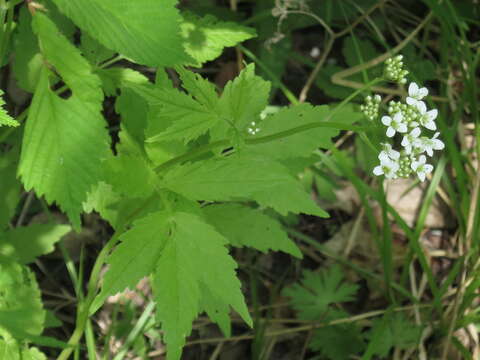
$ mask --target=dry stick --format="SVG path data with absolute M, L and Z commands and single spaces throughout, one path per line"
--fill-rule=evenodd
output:
M 304 325 L 288 329 L 269 332 L 265 333 L 265 336 L 277 336 L 291 334 L 329 326 L 347 323 L 350 323 L 359 321 L 382 315 L 388 311 L 386 310 L 377 310 L 343 319 L 339 319 L 324 323 L 313 323 L 308 325 Z M 253 339 L 254 335 L 241 335 L 228 338 L 214 338 L 197 340 L 188 342 L 185 346 L 215 342 L 226 342 Z M 403 307 L 400 307 L 393 310 L 398 312 L 413 309 L 413 306 L 407 306 Z M 431 304 L 418 305 L 424 307 L 431 307 Z
M 335 84 L 358 89 L 362 88 L 364 84 L 354 81 L 345 79 L 346 78 L 359 72 L 378 65 L 394 55 L 404 48 L 418 33 L 428 22 L 434 14 L 431 11 L 425 18 L 406 38 L 390 51 L 385 52 L 385 53 L 374 58 L 365 63 L 361 64 L 339 72 L 332 75 L 331 81 Z M 405 92 L 399 89 L 394 89 L 374 86 L 371 89 L 375 91 L 395 95 L 403 95 Z M 436 96 L 431 96 L 431 100 L 444 102 L 448 100 L 446 98 Z
M 452 310 L 453 311 L 452 318 L 450 322 L 449 329 L 442 354 L 442 360 L 447 359 L 450 344 L 456 322 L 459 316 L 458 313 L 462 298 L 468 285 L 472 280 L 471 276 L 467 281 L 467 276 L 468 256 L 465 256 L 463 263 L 463 267 L 460 285 L 460 288 L 456 295 Z M 469 214 L 467 222 L 467 230 L 465 240 L 465 251 L 471 248 L 472 243 L 474 218 L 475 210 L 477 203 L 480 186 L 480 167 L 477 171 L 472 199 L 469 210 Z M 474 275 L 479 264 L 478 259 L 471 272 Z
M 312 71 L 300 93 L 299 97 L 299 101 L 303 102 L 306 100 L 308 93 L 324 63 L 331 50 L 332 47 L 335 40 L 343 36 L 351 31 L 367 17 L 378 7 L 382 5 L 389 0 L 382 0 L 376 4 L 366 11 L 363 15 L 358 18 L 348 27 L 338 33 L 334 33 L 328 25 L 319 17 L 311 13 L 306 12 L 302 11 L 290 11 L 287 13 L 294 14 L 301 14 L 313 17 L 315 19 L 322 25 L 329 35 L 329 39 L 326 45 L 321 58 L 319 60 Z

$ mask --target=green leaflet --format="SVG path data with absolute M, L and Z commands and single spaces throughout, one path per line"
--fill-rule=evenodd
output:
M 50 224 L 35 224 L 23 227 L 17 227 L 0 234 L 0 254 L 14 259 L 22 264 L 27 264 L 32 262 L 39 256 L 52 252 L 54 249 L 54 244 L 60 240 L 63 236 L 71 230 L 70 226 Z
M 166 129 L 155 135 L 146 139 L 148 143 L 164 141 L 170 141 L 179 139 L 183 139 L 185 143 L 198 137 L 206 132 L 218 122 L 218 117 L 208 108 L 195 100 L 189 95 L 176 89 L 170 88 L 160 88 L 150 89 L 144 86 L 136 86 L 132 84 L 129 86 L 136 92 L 147 100 L 151 106 L 158 106 L 158 116 L 162 122 L 171 123 Z
M 158 304 L 157 316 L 166 334 L 165 339 L 167 346 L 167 359 L 172 360 L 180 359 L 181 351 L 185 338 L 191 331 L 191 324 L 199 308 L 199 303 L 203 304 L 213 297 L 216 301 L 205 308 L 210 309 L 216 309 L 222 312 L 227 311 L 229 305 L 233 307 L 251 327 L 252 323 L 240 289 L 240 283 L 235 274 L 236 263 L 230 256 L 226 248 L 227 240 L 197 216 L 180 212 L 173 215 L 173 233 L 167 244 L 157 265 L 153 283 L 154 294 Z M 207 296 L 203 297 L 204 287 L 208 291 Z M 222 321 L 217 316 L 216 321 Z
M 91 312 L 95 312 L 102 304 L 107 296 L 122 291 L 127 287 L 133 288 L 141 278 L 153 272 L 153 284 L 154 294 L 157 301 L 157 316 L 165 333 L 164 337 L 168 351 L 168 359 L 180 359 L 181 349 L 191 330 L 192 322 L 200 311 L 204 310 L 213 315 L 213 320 L 219 322 L 224 331 L 228 331 L 227 317 L 229 306 L 236 310 L 250 326 L 251 322 L 240 288 L 240 283 L 235 274 L 236 264 L 226 249 L 227 240 L 199 217 L 190 213 L 178 212 L 170 215 L 165 212 L 155 212 L 135 222 L 132 228 L 120 237 L 122 241 L 108 258 L 107 262 L 110 266 L 105 276 L 102 290 L 92 305 Z
M 72 19 L 76 25 L 87 32 L 105 46 L 129 58 L 138 63 L 151 66 L 170 66 L 189 62 L 190 58 L 185 52 L 180 34 L 180 25 L 181 17 L 176 7 L 176 0 L 79 0 L 75 1 L 67 0 L 53 0 L 62 12 Z
M 21 183 L 19 181 L 16 177 L 17 156 L 16 149 L 10 151 L 7 153 L 1 153 L 0 160 L 0 232 L 7 227 L 8 223 L 14 215 L 17 206 L 20 200 Z
M 13 63 L 13 71 L 18 83 L 19 87 L 29 92 L 33 93 L 37 84 L 42 66 L 42 58 L 39 49 L 37 39 L 32 30 L 31 25 L 32 18 L 26 6 L 20 9 L 18 24 L 18 29 L 15 35 L 15 40 L 14 44 L 15 48 L 15 60 Z
M 304 125 L 318 122 L 337 121 L 348 123 L 352 123 L 361 117 L 349 107 L 340 110 L 332 119 L 329 119 L 331 112 L 328 106 L 314 106 L 307 104 L 302 104 L 295 106 L 285 108 L 261 121 L 259 126 L 261 130 L 255 137 L 261 137 L 283 132 Z M 305 131 L 276 140 L 254 145 L 252 148 L 256 151 L 276 159 L 280 160 L 299 157 L 308 157 L 316 148 L 330 148 L 332 145 L 331 139 L 339 134 L 339 130 L 330 128 L 318 128 Z
M 281 214 L 285 215 L 289 212 L 310 214 L 322 217 L 329 216 L 326 212 L 319 208 L 302 188 L 300 184 L 288 171 L 283 165 L 260 155 L 249 153 L 239 153 L 232 156 L 207 160 L 199 162 L 186 164 L 173 169 L 166 174 L 164 178 L 163 186 L 188 198 L 193 200 L 224 201 L 253 199 L 263 206 L 271 207 Z
M 33 273 L 26 267 L 12 262 L 7 264 L 0 264 L 0 327 L 4 329 L 11 334 L 18 338 L 18 334 L 33 335 L 40 335 L 43 329 L 45 318 L 45 312 L 41 300 L 41 295 Z
M 218 111 L 221 117 L 226 120 L 222 122 L 212 130 L 211 134 L 212 140 L 217 140 L 225 138 L 230 130 L 234 128 L 240 134 L 244 135 L 250 123 L 259 119 L 259 114 L 267 107 L 268 103 L 271 85 L 270 83 L 255 75 L 255 68 L 254 64 L 249 64 L 233 81 L 229 81 L 225 87 L 218 104 Z
M 121 236 L 121 242 L 108 258 L 107 262 L 110 266 L 105 276 L 102 289 L 92 305 L 91 312 L 95 312 L 103 303 L 108 296 L 115 294 L 124 290 L 128 287 L 133 289 L 139 280 L 143 277 L 147 276 L 153 271 L 167 240 L 169 227 L 167 214 L 163 212 L 156 212 L 145 217 L 135 222 L 133 228 Z
M 7 126 L 11 126 L 15 127 L 19 125 L 19 123 L 10 116 L 4 108 L 5 102 L 3 98 L 3 94 L 4 94 L 2 90 L 0 90 L 0 126 L 4 125 Z
M 223 235 L 228 239 L 230 244 L 238 247 L 247 246 L 255 248 L 263 252 L 270 250 L 286 252 L 301 259 L 302 255 L 295 243 L 288 236 L 278 221 L 264 214 L 259 210 L 244 206 L 240 204 L 214 204 L 203 208 L 205 214 L 208 221 Z
M 256 36 L 255 29 L 239 25 L 233 22 L 227 22 L 219 21 L 214 17 L 210 15 L 199 17 L 191 13 L 183 13 L 184 20 L 181 25 L 181 35 L 185 42 L 185 46 L 186 52 L 197 62 L 190 64 L 199 67 L 204 63 L 214 59 L 221 55 L 223 48 L 234 46 L 241 42 L 252 38 Z
M 339 266 L 334 266 L 322 271 L 320 274 L 308 271 L 304 271 L 302 281 L 287 288 L 283 291 L 283 295 L 290 297 L 294 308 L 298 313 L 299 318 L 305 320 L 320 320 L 325 316 L 330 305 L 341 302 L 346 302 L 354 300 L 354 296 L 357 290 L 357 286 L 343 282 L 343 274 Z
M 101 159 L 109 153 L 109 137 L 100 111 L 103 98 L 98 77 L 92 74 L 89 64 L 69 42 L 59 33 L 52 22 L 43 14 L 37 13 L 34 20 L 34 28 L 38 34 L 43 55 L 56 69 L 73 93 L 67 100 L 59 98 L 50 88 L 48 68 L 44 67 L 33 98 L 26 125 L 18 174 L 19 173 L 27 190 L 34 188 L 38 195 L 44 195 L 48 202 L 57 202 L 78 230 L 80 223 L 79 215 L 82 209 L 82 204 L 90 188 L 100 180 L 101 170 Z
M 36 348 L 30 348 L 24 347 L 22 348 L 18 341 L 12 338 L 8 338 L 6 339 L 0 339 L 0 355 L 1 359 L 10 360 L 47 360 L 46 356 Z
M 417 346 L 422 334 L 422 327 L 418 326 L 406 318 L 403 314 L 399 313 L 386 312 L 384 316 L 375 320 L 374 320 L 372 329 L 369 335 L 371 339 L 370 343 L 367 349 L 367 353 L 379 355 L 382 358 L 386 358 L 393 347 L 397 347 L 402 349 L 406 349 Z

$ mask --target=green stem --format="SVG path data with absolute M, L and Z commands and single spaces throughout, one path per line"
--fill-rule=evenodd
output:
M 277 133 L 257 138 L 246 139 L 245 142 L 248 145 L 255 145 L 269 142 L 291 136 L 304 131 L 319 128 L 330 128 L 339 130 L 362 131 L 367 130 L 366 127 L 344 124 L 345 123 L 325 121 L 326 122 L 318 122 L 306 124 L 287 130 Z M 180 155 L 157 166 L 154 170 L 158 173 L 170 168 L 175 165 L 195 158 L 210 151 L 219 147 L 226 147 L 230 145 L 230 139 L 222 139 L 197 148 L 185 154 Z
M 84 301 L 79 303 L 76 323 L 76 327 L 68 342 L 70 346 L 62 350 L 56 360 L 67 360 L 78 345 L 85 331 L 90 312 L 90 308 L 95 298 L 97 290 L 97 285 L 99 282 L 101 269 L 109 253 L 117 243 L 121 234 L 123 233 L 126 227 L 136 215 L 150 203 L 154 197 L 150 197 L 139 207 L 134 210 L 118 228 L 112 237 L 102 249 L 96 260 L 91 273 L 87 288 L 87 296 Z
M 0 41 L 0 65 L 3 64 L 3 61 L 10 38 L 11 32 L 12 32 L 13 24 L 14 8 L 17 3 L 16 2 L 8 4 L 4 0 L 0 1 L 1 23 L 2 27 L 6 18 L 6 23 L 4 29 L 4 31 L 1 36 Z

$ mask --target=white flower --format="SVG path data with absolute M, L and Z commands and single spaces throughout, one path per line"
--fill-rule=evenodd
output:
M 421 155 L 418 160 L 412 160 L 411 166 L 412 170 L 416 172 L 418 177 L 422 182 L 425 180 L 426 174 L 431 173 L 433 170 L 433 166 L 430 164 L 426 164 L 426 159 L 425 155 Z
M 384 125 L 388 126 L 387 131 L 386 133 L 387 137 L 392 137 L 394 136 L 396 132 L 403 133 L 407 132 L 407 124 L 403 122 L 403 116 L 401 112 L 398 112 L 393 116 L 393 120 L 391 117 L 387 116 L 383 116 L 381 120 Z
M 426 128 L 430 130 L 436 130 L 436 125 L 434 120 L 435 120 L 438 115 L 438 111 L 437 109 L 433 109 L 429 111 L 428 112 L 425 103 L 421 101 L 418 101 L 415 106 L 418 110 L 420 114 L 419 120 L 422 125 Z
M 390 144 L 386 143 L 384 143 L 383 145 L 382 143 L 383 149 L 384 150 L 380 152 L 379 157 L 378 155 L 379 160 L 384 161 L 384 159 L 398 160 L 400 158 L 400 154 L 398 151 L 394 150 Z
M 445 145 L 444 144 L 441 140 L 437 139 L 440 133 L 438 132 L 437 131 L 431 139 L 424 137 L 417 139 L 418 144 L 417 148 L 419 148 L 422 152 L 426 151 L 429 157 L 433 156 L 433 150 L 440 150 L 444 149 Z
M 408 95 L 409 95 L 406 99 L 407 104 L 411 105 L 415 105 L 415 104 L 426 96 L 428 95 L 428 89 L 424 87 L 423 88 L 419 88 L 419 87 L 415 82 L 411 82 L 409 86 L 408 91 Z
M 405 149 L 406 153 L 409 154 L 411 153 L 413 147 L 418 143 L 417 140 L 421 132 L 420 128 L 416 127 L 408 134 L 403 137 L 401 144 Z
M 399 170 L 399 163 L 388 158 L 382 158 L 380 164 L 373 169 L 373 174 L 379 176 L 384 174 L 386 178 L 390 179 L 397 178 L 396 172 Z

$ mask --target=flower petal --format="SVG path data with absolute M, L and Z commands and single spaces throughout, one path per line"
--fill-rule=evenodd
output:
M 382 166 L 378 165 L 380 166 L 376 166 L 373 170 L 373 174 L 377 176 L 383 175 L 384 174 Z
M 418 85 L 414 82 L 413 82 L 409 84 L 408 91 L 409 96 L 414 97 L 416 97 L 417 93 L 419 89 Z
M 392 122 L 392 118 L 388 116 L 384 116 L 381 118 L 381 122 L 386 126 L 390 126 L 391 122 Z
M 394 128 L 390 126 L 389 126 L 386 132 L 387 137 L 392 137 L 394 136 L 396 132 Z

